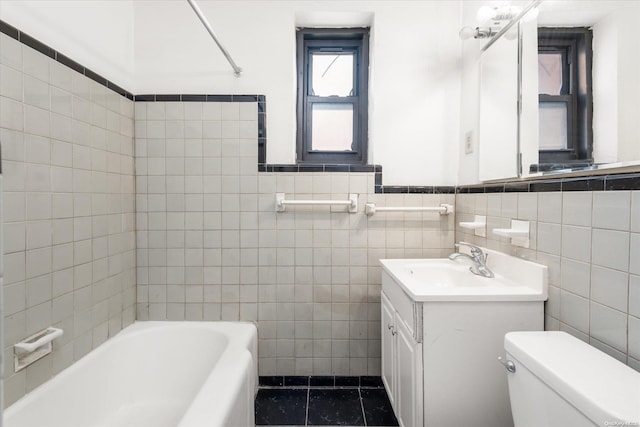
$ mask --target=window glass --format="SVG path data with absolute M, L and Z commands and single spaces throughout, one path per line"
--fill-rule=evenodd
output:
M 311 147 L 312 151 L 352 151 L 353 135 L 353 105 L 345 103 L 314 103 L 312 106 L 312 142 Z
M 346 97 L 353 95 L 353 64 L 354 66 L 353 54 L 349 53 L 321 52 L 315 52 L 311 54 L 312 72 L 312 91 L 311 95 L 318 96 L 335 96 Z
M 561 93 L 563 81 L 563 55 L 560 53 L 540 53 L 538 56 L 538 60 L 539 94 L 560 95 Z
M 539 150 L 559 150 L 568 148 L 568 144 L 567 137 L 568 133 L 567 124 L 567 104 L 560 102 L 539 102 Z

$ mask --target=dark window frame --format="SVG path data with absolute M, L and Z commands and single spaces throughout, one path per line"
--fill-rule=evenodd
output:
M 366 164 L 368 151 L 368 79 L 369 57 L 369 28 L 298 28 L 297 33 L 297 104 L 296 163 L 303 164 L 307 163 L 316 164 Z M 314 103 L 348 103 L 353 105 L 354 133 L 352 151 L 311 151 L 311 108 Z M 347 97 L 315 96 L 310 91 L 312 76 L 310 56 L 315 52 L 354 52 L 354 93 Z
M 556 150 L 539 150 L 539 164 L 552 163 L 593 162 L 593 131 L 592 127 L 593 111 L 592 72 L 592 31 L 588 28 L 581 27 L 563 28 L 548 28 L 540 27 L 538 31 L 538 53 L 548 52 L 561 53 L 564 59 L 563 74 L 563 86 L 560 95 L 539 94 L 539 103 L 564 103 L 567 107 L 567 148 Z

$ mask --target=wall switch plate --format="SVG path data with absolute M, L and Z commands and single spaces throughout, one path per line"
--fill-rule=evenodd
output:
M 469 131 L 465 133 L 465 140 L 464 138 L 465 145 L 464 143 L 465 154 L 469 154 L 473 153 L 474 149 L 473 148 L 473 131 Z

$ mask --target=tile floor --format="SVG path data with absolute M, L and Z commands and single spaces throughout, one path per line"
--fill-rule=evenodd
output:
M 279 377 L 260 377 L 260 386 L 256 399 L 256 425 L 283 426 L 398 426 L 398 425 L 385 390 L 379 377 L 339 377 L 301 376 Z

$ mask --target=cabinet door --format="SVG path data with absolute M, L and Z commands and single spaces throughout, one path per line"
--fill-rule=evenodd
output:
M 383 292 L 381 295 L 381 347 L 382 379 L 393 407 L 395 408 L 395 382 L 396 354 L 395 343 L 394 308 Z
M 395 405 L 397 418 L 401 427 L 414 427 L 423 425 L 423 385 L 422 354 L 422 344 L 415 341 L 410 330 L 401 319 L 395 318 L 395 325 L 397 333 L 396 337 L 397 353 L 396 357 L 397 363 L 396 401 Z

